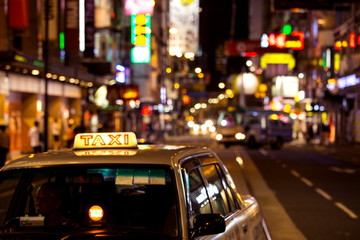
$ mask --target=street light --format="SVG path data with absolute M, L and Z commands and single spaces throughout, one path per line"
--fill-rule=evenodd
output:
M 199 74 L 200 72 L 201 74 L 202 70 L 200 67 L 196 67 L 198 68 L 195 68 L 195 73 Z

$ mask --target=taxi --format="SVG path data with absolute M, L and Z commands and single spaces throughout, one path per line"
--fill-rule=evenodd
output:
M 257 201 L 251 196 L 239 193 L 228 171 L 217 155 L 208 148 L 163 145 L 146 145 L 137 143 L 136 135 L 131 132 L 113 132 L 111 133 L 84 133 L 75 135 L 74 149 L 34 154 L 10 162 L 0 170 L 0 239 L 250 239 L 272 239 Z

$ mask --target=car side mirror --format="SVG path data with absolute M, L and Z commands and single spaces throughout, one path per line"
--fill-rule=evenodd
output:
M 197 216 L 196 216 L 194 220 L 194 230 L 192 236 L 192 238 L 199 236 L 209 235 L 214 234 L 225 232 L 226 226 L 225 219 L 219 214 L 201 214 Z

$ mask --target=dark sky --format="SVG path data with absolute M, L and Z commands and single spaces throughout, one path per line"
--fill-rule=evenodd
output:
M 215 49 L 220 45 L 224 45 L 226 41 L 230 39 L 232 12 L 232 0 L 200 0 L 200 6 L 203 10 L 200 14 L 200 44 L 203 54 L 200 60 L 200 64 L 203 66 L 204 72 L 208 72 L 212 75 L 211 82 L 211 86 L 209 86 L 209 90 L 216 89 L 219 81 L 223 78 L 221 74 L 215 70 Z M 248 0 L 235 0 L 236 6 L 234 36 L 234 40 L 246 40 L 248 37 Z M 242 59 L 231 59 L 231 63 L 235 61 L 236 66 L 238 61 L 242 62 Z

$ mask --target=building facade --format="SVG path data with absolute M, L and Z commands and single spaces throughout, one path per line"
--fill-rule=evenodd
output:
M 148 99 L 155 105 L 159 102 L 157 98 L 166 68 L 168 1 L 151 1 L 153 10 L 152 16 L 152 37 L 149 51 L 151 60 L 146 63 L 133 63 L 131 54 L 134 44 L 131 40 L 131 15 L 126 8 L 127 1 L 107 0 L 24 0 L 18 1 L 0 0 L 0 123 L 8 126 L 11 137 L 10 152 L 15 153 L 27 153 L 32 151 L 28 135 L 28 131 L 37 120 L 40 124 L 44 150 L 53 149 L 51 126 L 55 119 L 60 119 L 61 131 L 65 147 L 66 133 L 68 128 L 82 127 L 85 131 L 127 131 L 142 132 L 142 119 L 140 105 Z

